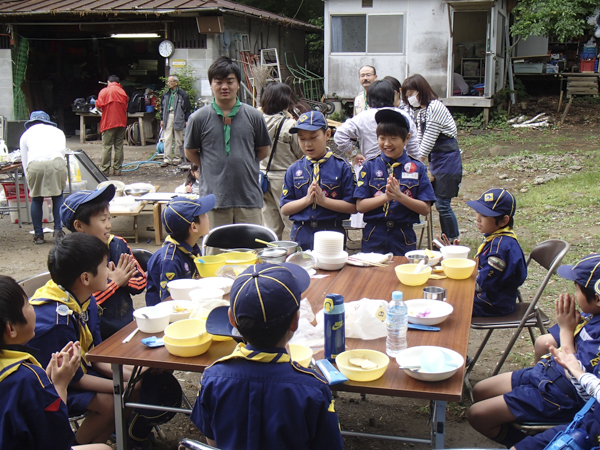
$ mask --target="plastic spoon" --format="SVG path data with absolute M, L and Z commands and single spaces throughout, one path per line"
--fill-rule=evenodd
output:
M 437 239 L 433 239 L 433 241 L 432 241 L 435 245 L 441 249 L 445 247 L 446 246 L 441 243 L 443 242 L 441 242 Z
M 268 242 L 265 241 L 257 238 L 255 238 L 255 242 L 261 243 L 271 247 L 279 247 L 277 246 L 279 245 Z
M 419 273 L 424 269 L 425 265 L 425 259 L 421 259 L 418 264 L 414 271 L 414 274 L 418 274 Z

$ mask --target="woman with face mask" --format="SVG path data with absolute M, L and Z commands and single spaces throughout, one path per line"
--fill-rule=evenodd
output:
M 442 231 L 451 242 L 459 238 L 459 231 L 456 217 L 451 207 L 451 199 L 457 196 L 462 178 L 462 165 L 460 151 L 456 138 L 457 134 L 456 125 L 451 114 L 444 104 L 440 101 L 428 82 L 419 73 L 405 79 L 402 88 L 402 98 L 404 103 L 410 105 L 415 111 L 419 145 L 419 157 L 423 163 L 429 162 L 429 170 L 435 179 L 432 183 L 436 196 L 436 208 L 439 214 Z

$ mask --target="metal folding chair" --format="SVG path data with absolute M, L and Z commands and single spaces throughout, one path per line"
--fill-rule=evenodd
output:
M 51 278 L 50 273 L 48 272 L 44 272 L 37 275 L 32 276 L 19 281 L 18 283 L 23 289 L 28 297 L 30 298 L 36 291 L 38 289 L 45 285 Z
M 213 229 L 203 238 L 201 250 L 203 256 L 217 253 L 221 253 L 221 249 L 246 248 L 252 249 L 265 248 L 265 245 L 255 241 L 256 238 L 267 242 L 276 241 L 278 240 L 277 236 L 274 231 L 264 226 L 253 224 L 228 224 Z
M 532 344 L 536 343 L 533 328 L 538 328 L 541 334 L 546 334 L 545 326 L 549 324 L 549 318 L 536 306 L 545 288 L 566 254 L 570 248 L 570 244 L 563 240 L 550 239 L 538 244 L 531 252 L 526 262 L 528 267 L 532 259 L 547 270 L 547 273 L 535 294 L 531 302 L 524 302 L 519 290 L 518 295 L 517 310 L 509 315 L 498 317 L 472 317 L 471 329 L 488 330 L 473 359 L 470 363 L 465 374 L 464 382 L 471 398 L 473 400 L 472 389 L 469 379 L 471 372 L 495 329 L 501 329 L 516 328 L 494 370 L 492 376 L 498 373 L 523 329 L 527 328 L 531 336 Z
M 220 450 L 215 447 L 213 447 L 207 444 L 202 443 L 198 441 L 191 439 L 183 438 L 179 443 L 178 450 Z
M 131 250 L 133 255 L 136 259 L 144 271 L 147 272 L 147 265 L 149 260 L 153 254 L 154 253 L 150 251 L 145 249 L 139 248 L 135 248 Z

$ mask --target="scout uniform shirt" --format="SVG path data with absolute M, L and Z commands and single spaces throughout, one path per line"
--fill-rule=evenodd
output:
M 478 260 L 478 269 L 473 310 L 473 317 L 496 316 L 503 316 L 511 313 L 516 310 L 517 291 L 527 277 L 527 266 L 523 252 L 516 238 L 516 234 L 510 228 L 506 227 L 484 237 L 484 242 L 480 247 L 476 256 Z
M 153 254 L 148 263 L 148 278 L 146 298 L 146 306 L 153 306 L 171 296 L 167 286 L 168 282 L 173 280 L 198 278 L 199 276 L 194 260 L 201 252 L 197 244 L 192 247 L 185 242 L 179 243 L 170 236 L 167 236 L 163 245 L 160 249 Z
M 219 448 L 256 450 L 261 449 L 285 449 L 289 450 L 320 449 L 335 450 L 343 448 L 338 419 L 328 384 L 323 377 L 291 360 L 284 348 L 260 350 L 252 346 L 240 343 L 231 355 L 222 358 L 206 369 L 203 376 L 199 393 L 190 418 L 205 436 L 216 441 Z
M 135 262 L 138 273 L 130 278 L 127 284 L 120 287 L 113 281 L 109 280 L 106 290 L 94 293 L 100 314 L 100 329 L 102 340 L 106 339 L 133 321 L 133 301 L 131 295 L 140 294 L 146 287 L 146 276 L 144 271 L 136 260 Z M 108 262 L 113 262 L 116 267 L 122 254 L 126 254 L 131 255 L 131 250 L 126 241 L 122 238 L 118 236 L 110 235 L 108 245 L 110 252 Z
M 0 448 L 4 450 L 34 450 L 48 448 L 59 450 L 69 450 L 74 440 L 74 435 L 69 425 L 67 408 L 59 396 L 45 371 L 31 354 L 24 352 L 25 348 L 16 349 L 23 346 L 15 346 L 15 350 L 5 348 L 0 355 L 0 418 Z
M 354 196 L 357 200 L 376 197 L 385 194 L 388 176 L 392 173 L 398 181 L 402 192 L 412 198 L 427 202 L 435 202 L 435 196 L 432 186 L 428 178 L 426 167 L 419 161 L 411 157 L 404 151 L 398 159 L 394 160 L 386 156 L 382 153 L 367 160 L 360 170 Z M 399 202 L 393 200 L 364 214 L 364 220 L 367 224 L 363 232 L 363 251 L 388 252 L 390 251 L 396 255 L 402 255 L 416 245 L 416 239 L 412 228 L 413 224 L 420 222 L 419 214 L 411 210 Z

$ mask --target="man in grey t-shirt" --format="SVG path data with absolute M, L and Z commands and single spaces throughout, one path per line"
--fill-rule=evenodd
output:
M 247 104 L 241 103 L 237 97 L 241 79 L 240 68 L 229 58 L 221 56 L 209 68 L 208 75 L 214 97 L 212 105 L 207 105 L 191 115 L 187 124 L 184 147 L 187 159 L 200 166 L 201 175 L 200 196 L 214 194 L 216 198 L 215 207 L 208 213 L 211 228 L 227 224 L 240 223 L 262 224 L 263 193 L 259 184 L 259 162 L 268 156 L 271 142 L 265 121 L 261 113 Z

